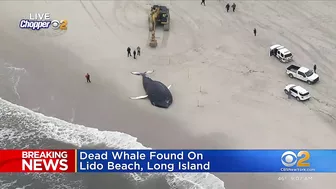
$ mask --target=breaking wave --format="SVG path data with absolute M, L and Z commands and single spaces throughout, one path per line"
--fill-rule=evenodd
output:
M 73 145 L 79 148 L 104 145 L 108 148 L 119 149 L 151 149 L 137 142 L 137 138 L 121 132 L 101 131 L 97 129 L 71 123 L 55 118 L 46 116 L 40 113 L 34 112 L 28 109 L 11 103 L 0 98 L 0 119 L 2 123 L 9 123 L 12 118 L 19 120 L 19 124 L 14 129 L 12 126 L 4 128 L 0 130 L 0 138 L 7 138 L 11 141 L 11 145 L 2 144 L 0 139 L 0 146 L 6 146 L 6 148 L 18 148 L 14 145 L 20 144 L 20 148 L 24 148 L 24 139 L 35 140 L 37 133 L 41 137 L 54 140 Z M 150 178 L 164 176 L 171 188 L 210 189 L 225 189 L 224 182 L 215 176 L 209 173 L 197 173 L 187 174 L 183 173 L 165 174 L 136 174 L 134 173 L 129 175 L 136 181 L 144 181 Z M 43 176 L 43 174 L 38 174 L 39 176 Z M 24 130 L 26 132 L 20 132 Z

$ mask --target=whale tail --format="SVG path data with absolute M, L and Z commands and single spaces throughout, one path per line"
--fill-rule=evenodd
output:
M 154 72 L 154 70 L 148 70 L 150 71 L 142 72 L 131 72 L 131 74 L 136 75 L 140 75 L 145 76 L 146 74 L 150 74 Z

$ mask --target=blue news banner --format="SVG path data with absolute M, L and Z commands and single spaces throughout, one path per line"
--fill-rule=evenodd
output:
M 272 173 L 283 172 L 336 172 L 336 150 L 77 150 L 77 172 L 168 172 L 257 172 Z

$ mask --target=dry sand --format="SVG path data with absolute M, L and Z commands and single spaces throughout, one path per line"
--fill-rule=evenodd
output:
M 53 73 L 53 68 L 78 69 L 67 77 L 71 81 L 61 81 L 64 85 L 64 94 L 71 90 L 76 90 L 78 95 L 86 94 L 76 107 L 98 109 L 90 100 L 96 97 L 100 90 L 118 97 L 123 102 L 117 102 L 107 96 L 96 100 L 98 104 L 104 104 L 105 100 L 110 100 L 116 107 L 125 106 L 119 114 L 126 117 L 140 119 L 143 114 L 131 115 L 131 104 L 154 116 L 165 116 L 159 122 L 149 116 L 140 124 L 127 129 L 118 127 L 108 128 L 90 123 L 101 129 L 126 131 L 130 134 L 139 138 L 145 145 L 160 148 L 178 148 L 182 147 L 203 148 L 335 148 L 336 102 L 336 67 L 333 63 L 336 59 L 336 22 L 336 3 L 332 1 L 319 2 L 301 1 L 246 1 L 236 2 L 238 11 L 227 13 L 224 9 L 226 1 L 208 1 L 206 8 L 197 1 L 163 1 L 159 4 L 167 5 L 171 10 L 172 25 L 170 32 L 164 33 L 160 27 L 157 32 L 159 47 L 151 50 L 148 46 L 148 33 L 147 12 L 153 1 L 71 1 L 67 2 L 49 1 L 17 1 L 13 2 L 1 1 L 0 8 L 3 34 L 2 51 L 7 49 L 3 44 L 15 39 L 17 44 L 9 44 L 15 51 L 9 50 L 7 56 L 14 55 L 17 62 L 26 62 L 28 54 L 31 61 L 36 60 L 35 66 L 56 78 L 64 73 Z M 277 175 L 245 175 L 241 174 L 218 176 L 224 180 L 227 189 L 289 188 L 334 189 L 335 175 L 313 175 L 313 181 L 290 181 L 280 182 Z M 156 72 L 150 76 L 172 86 L 171 90 L 176 100 L 169 110 L 163 110 L 152 107 L 148 101 L 144 100 L 128 102 L 128 97 L 143 94 L 140 77 L 132 76 L 129 71 L 144 71 L 152 69 Z M 296 64 L 312 68 L 315 63 L 321 81 L 313 86 L 288 78 L 285 73 L 286 65 L 267 55 L 269 46 L 278 42 L 290 49 L 294 55 Z M 35 12 L 50 12 L 55 19 L 69 19 L 69 29 L 65 34 L 55 37 L 43 36 L 43 33 L 19 30 L 18 25 L 19 20 Z M 290 83 L 299 84 L 310 91 L 312 98 L 309 102 L 301 103 L 287 97 L 283 92 L 284 86 Z M 138 45 L 142 47 L 142 56 L 135 60 L 126 57 L 126 46 L 134 48 Z M 81 80 L 88 69 L 92 76 L 93 82 L 89 88 L 84 85 L 74 84 Z M 180 127 L 163 128 L 158 126 L 174 123 Z M 185 132 L 194 140 L 188 143 L 182 136 Z M 42 58 L 50 57 L 50 62 L 39 62 Z M 257 36 L 253 37 L 253 28 L 257 28 Z M 180 133 L 175 141 L 171 141 L 174 137 L 174 133 Z M 66 87 L 67 83 L 77 87 Z M 73 122 L 82 122 L 75 118 Z M 51 66 L 52 62 L 60 65 Z M 58 92 L 50 90 L 50 94 Z

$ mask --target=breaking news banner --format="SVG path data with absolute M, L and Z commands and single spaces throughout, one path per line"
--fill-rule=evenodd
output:
M 76 172 L 76 150 L 0 150 L 0 172 Z
M 0 150 L 0 172 L 92 172 L 123 172 L 121 173 L 132 172 L 232 172 L 266 173 L 307 172 L 315 172 L 336 173 L 336 150 Z

